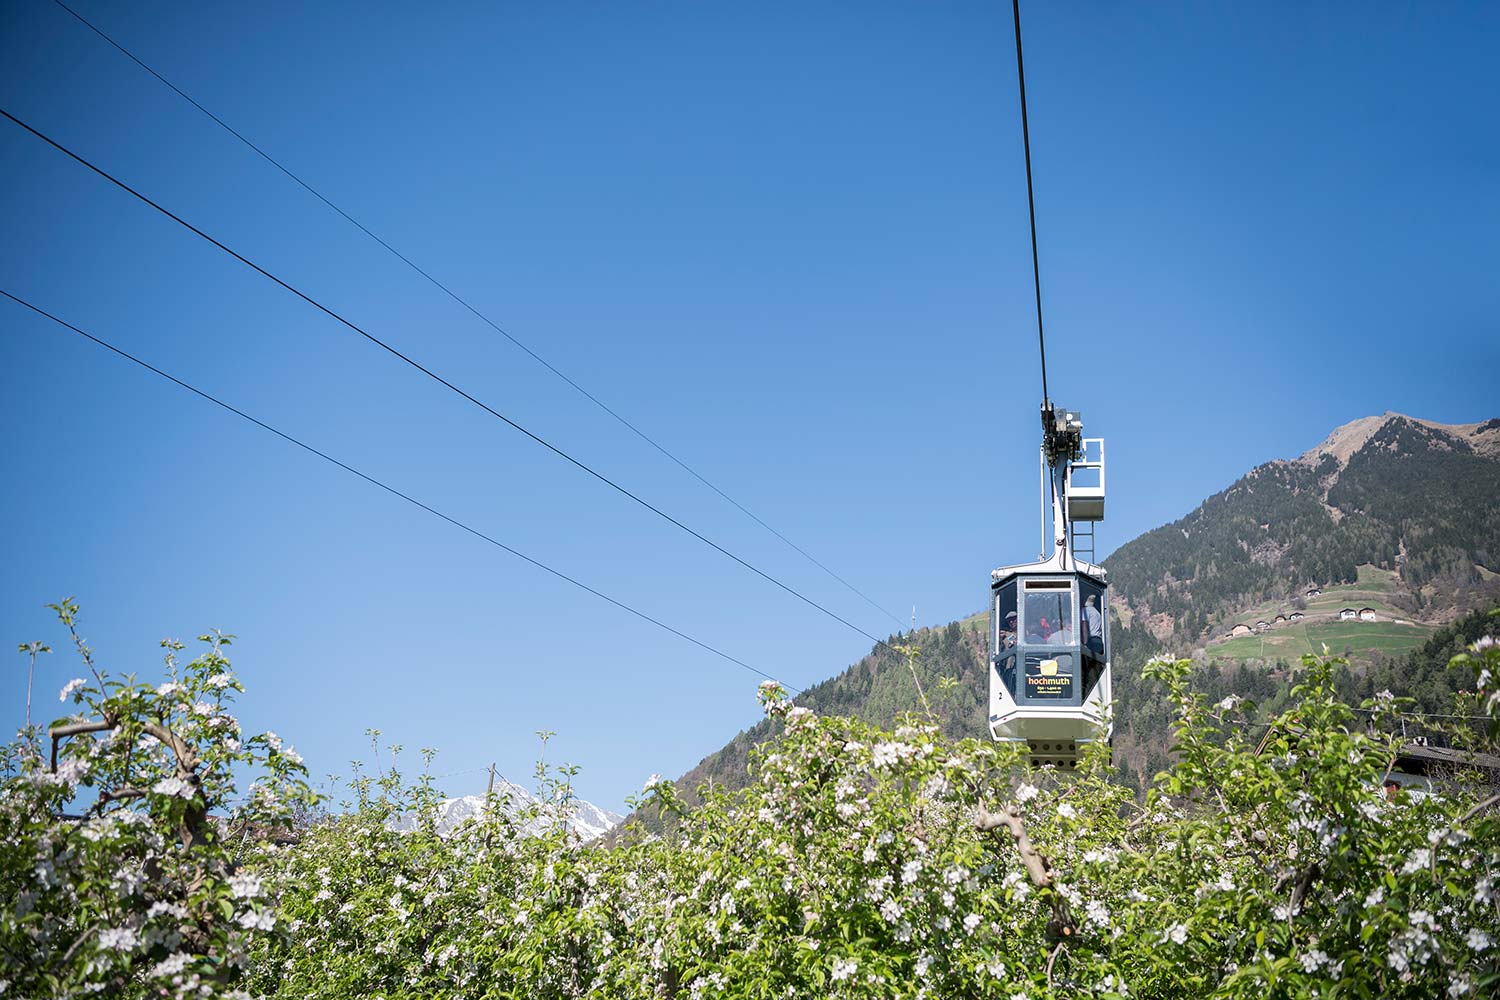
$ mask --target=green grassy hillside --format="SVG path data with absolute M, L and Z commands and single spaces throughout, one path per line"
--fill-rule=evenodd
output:
M 1205 655 L 1210 658 L 1238 660 L 1295 660 L 1307 653 L 1320 654 L 1325 646 L 1333 653 L 1360 659 L 1403 654 L 1423 644 L 1438 628 L 1432 625 L 1353 621 L 1343 622 L 1299 623 L 1263 634 L 1238 637 L 1209 646 Z
M 1384 656 L 1402 655 L 1424 643 L 1438 627 L 1435 623 L 1413 620 L 1410 597 L 1397 573 L 1369 565 L 1358 566 L 1356 583 L 1329 586 L 1319 595 L 1297 599 L 1258 602 L 1230 616 L 1218 629 L 1221 636 L 1210 641 L 1203 654 L 1210 659 L 1250 660 L 1294 660 L 1307 653 L 1320 654 L 1325 646 L 1333 653 L 1364 661 Z M 1306 616 L 1304 621 L 1275 624 L 1269 632 L 1225 639 L 1221 635 L 1232 624 L 1254 625 L 1259 620 L 1272 621 L 1278 615 L 1290 615 L 1299 612 Z M 1339 611 L 1348 607 L 1357 610 L 1368 607 L 1376 611 L 1376 622 L 1338 620 Z

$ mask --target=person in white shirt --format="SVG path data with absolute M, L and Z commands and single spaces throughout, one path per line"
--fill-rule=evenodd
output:
M 1097 656 L 1103 657 L 1103 639 L 1102 616 L 1096 604 L 1097 598 L 1095 594 L 1088 594 L 1086 600 L 1085 605 L 1082 611 L 1085 645 Z

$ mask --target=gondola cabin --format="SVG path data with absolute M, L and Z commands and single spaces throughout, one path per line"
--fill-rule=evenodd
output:
M 1084 743 L 1110 737 L 1111 678 L 1109 665 L 1108 586 L 1103 568 L 1069 558 L 1062 546 L 1051 560 L 994 570 L 991 587 L 991 683 L 989 725 L 995 740 L 1028 742 L 1032 764 L 1073 767 Z

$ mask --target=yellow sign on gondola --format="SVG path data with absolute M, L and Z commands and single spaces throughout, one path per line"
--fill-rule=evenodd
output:
M 1066 668 L 1060 664 L 1058 658 L 1047 658 L 1028 666 L 1025 682 L 1026 692 L 1031 698 L 1064 699 L 1070 698 L 1073 692 L 1073 677 L 1070 663 Z

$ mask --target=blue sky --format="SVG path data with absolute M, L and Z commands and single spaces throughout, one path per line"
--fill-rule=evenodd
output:
M 408 4 L 118 5 L 78 0 L 80 12 L 735 498 L 902 618 L 935 625 L 980 609 L 990 567 L 1035 555 L 1038 370 L 1010 9 L 1005 4 Z M 1181 515 L 1260 461 L 1301 453 L 1341 422 L 1390 409 L 1454 423 L 1497 416 L 1491 376 L 1500 358 L 1500 85 L 1493 71 L 1500 13 L 1493 5 L 1077 4 L 1023 8 L 1051 394 L 1108 439 L 1111 494 L 1104 549 Z M 581 764 L 580 793 L 614 809 L 651 773 L 679 774 L 756 719 L 753 675 L 637 621 L 7 303 L 0 305 L 0 424 L 9 481 L 0 502 L 8 569 L 0 583 L 0 634 L 60 648 L 38 671 L 39 706 L 78 672 L 44 603 L 75 594 L 103 666 L 155 676 L 159 638 L 233 631 L 245 726 L 278 730 L 322 773 L 345 771 L 373 725 L 410 749 L 434 745 L 450 792 L 482 790 L 484 763 L 524 778 L 541 728 L 557 731 L 548 757 Z M 799 687 L 828 677 L 871 644 L 600 485 L 22 132 L 0 121 L 0 285 L 458 518 Z M 679 470 L 49 2 L 15 0 L 0 7 L 0 104 L 599 470 L 872 634 L 898 627 Z M 21 720 L 25 662 L 17 656 L 0 705 L 7 726 Z

